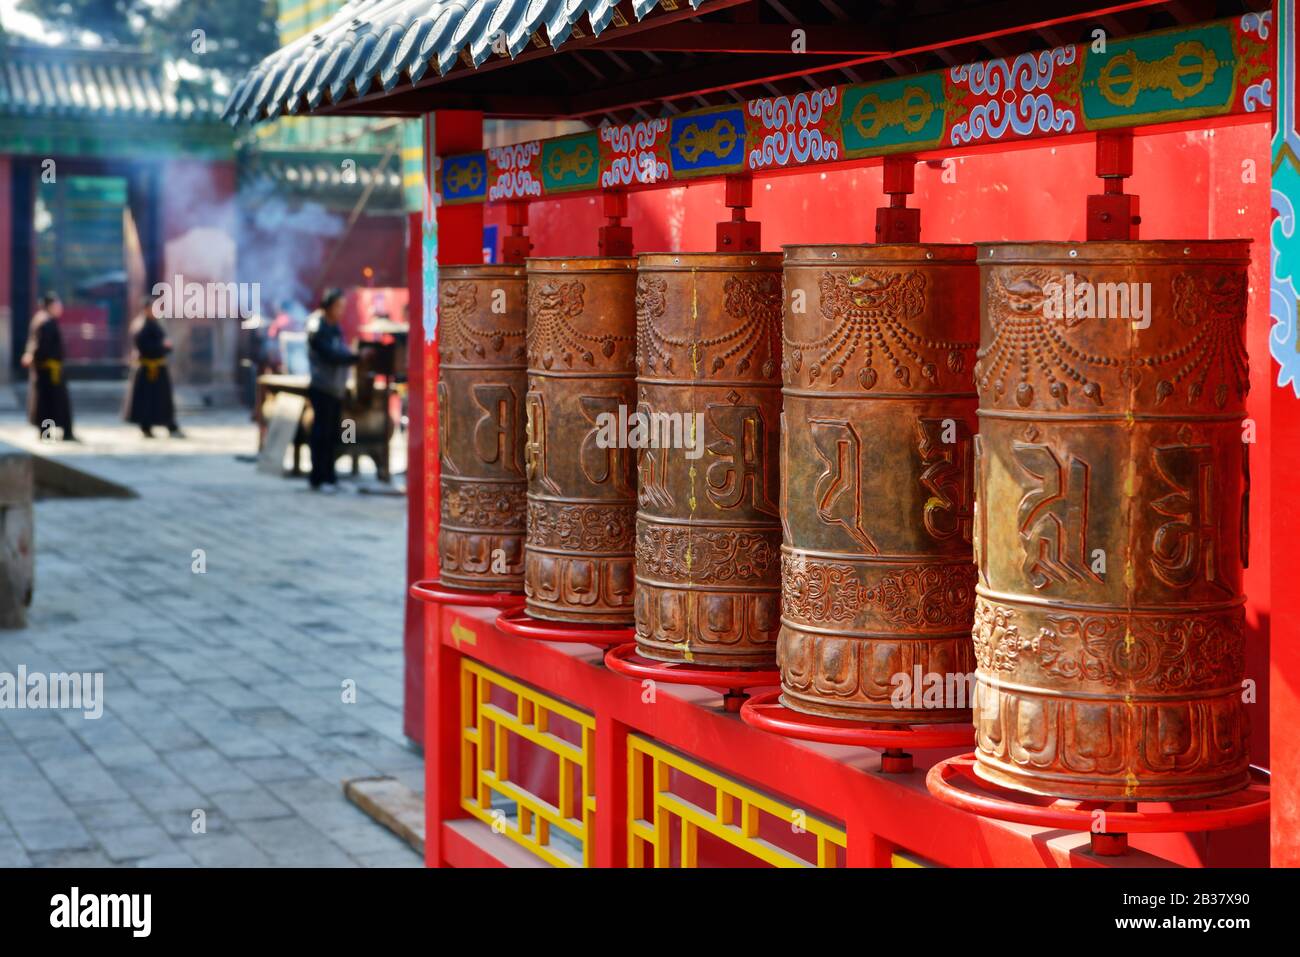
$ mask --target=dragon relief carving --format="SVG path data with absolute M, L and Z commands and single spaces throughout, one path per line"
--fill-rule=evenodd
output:
M 1242 272 L 1187 272 L 1175 275 L 1172 281 L 1175 317 L 1182 325 L 1197 329 L 1191 341 L 1174 352 L 1138 360 L 1141 366 L 1165 366 L 1178 363 L 1171 373 L 1157 381 L 1155 402 L 1160 405 L 1185 383 L 1188 404 L 1194 403 L 1203 393 L 1212 373 L 1219 379 L 1212 394 L 1215 406 L 1223 410 L 1231 393 L 1243 401 L 1249 390 L 1248 359 L 1242 336 L 1246 305 L 1246 275 Z
M 605 333 L 594 335 L 575 328 L 572 321 L 581 316 L 585 307 L 585 286 L 580 280 L 558 281 L 543 277 L 530 280 L 528 290 L 528 363 L 531 368 L 551 369 L 558 360 L 572 369 L 576 358 L 589 366 L 594 365 L 596 348 L 607 358 L 613 356 L 618 342 L 630 342 L 632 337 Z
M 977 599 L 972 636 L 977 665 L 984 671 L 1011 671 L 1016 667 L 1022 651 L 1033 650 L 1033 640 L 1021 637 L 1015 610 Z
M 700 339 L 670 336 L 658 325 L 666 310 L 667 281 L 658 276 L 638 276 L 636 302 L 638 338 L 637 373 L 654 372 L 660 367 L 672 373 L 677 356 L 685 355 L 694 365 L 707 351 L 716 350 L 705 371 L 709 374 L 719 372 L 730 363 L 737 374 L 744 374 L 757 362 L 763 378 L 772 378 L 777 370 L 780 343 L 781 308 L 780 277 L 763 274 L 755 276 L 734 276 L 726 280 L 724 287 L 724 308 L 727 316 L 737 322 L 733 327 L 714 336 Z
M 985 293 L 993 339 L 978 354 L 976 374 L 979 393 L 1002 399 L 1014 378 L 1014 401 L 1023 408 L 1033 403 L 1038 388 L 1044 387 L 1060 406 L 1069 405 L 1072 388 L 1100 407 L 1104 401 L 1098 370 L 1117 369 L 1123 382 L 1139 383 L 1144 369 L 1161 373 L 1155 384 L 1155 403 L 1160 406 L 1182 387 L 1189 406 L 1199 400 L 1212 380 L 1217 380 L 1211 393 L 1214 404 L 1222 410 L 1232 394 L 1243 400 L 1249 389 L 1248 359 L 1242 338 L 1245 318 L 1246 275 L 1239 271 L 1185 271 L 1171 277 L 1174 320 L 1196 331 L 1188 341 L 1158 354 L 1107 356 L 1090 353 L 1071 341 L 1065 334 L 1088 319 L 1068 308 L 1060 318 L 1048 318 L 1045 309 L 1049 284 L 1083 286 L 1087 278 L 1042 267 L 1031 267 L 1013 272 L 991 270 Z
M 1099 407 L 1103 404 L 1102 386 L 1089 373 L 1091 367 L 1108 367 L 1120 364 L 1120 360 L 1088 353 L 1078 348 L 1065 337 L 1063 330 L 1075 327 L 1085 320 L 1069 312 L 1061 319 L 1048 319 L 1045 307 L 1048 297 L 1045 286 L 1066 281 L 1065 275 L 1045 267 L 1033 267 L 1008 275 L 997 269 L 990 271 L 986 289 L 987 312 L 992 331 L 992 341 L 977 353 L 976 378 L 980 394 L 991 392 L 999 399 L 1006 395 L 1008 375 L 1018 376 L 1014 397 L 1018 406 L 1027 407 L 1034 401 L 1035 383 L 1030 380 L 1041 374 L 1049 394 L 1062 405 L 1068 405 L 1071 387 L 1077 387 L 1083 396 Z M 1076 276 L 1077 283 L 1087 281 Z
M 510 342 L 524 337 L 524 330 L 479 329 L 471 321 L 471 316 L 477 311 L 478 283 L 447 281 L 439 284 L 439 327 L 440 349 L 445 355 L 458 354 L 465 360 L 486 359 L 489 349 L 494 353 L 502 353 Z M 524 344 L 515 345 L 511 358 L 521 358 L 524 354 Z
M 828 368 L 832 385 L 843 377 L 853 356 L 861 354 L 862 365 L 856 376 L 861 387 L 869 391 L 880 381 L 876 363 L 887 364 L 895 380 L 905 388 L 913 387 L 913 372 L 931 383 L 937 382 L 938 362 L 943 361 L 951 373 L 960 373 L 967 365 L 967 353 L 977 348 L 977 343 L 928 339 L 918 334 L 910 325 L 925 309 L 925 275 L 917 271 L 867 270 L 859 273 L 825 272 L 819 280 L 821 315 L 835 325 L 828 334 L 814 341 L 800 342 L 786 337 L 785 372 L 805 370 L 809 383 L 818 380 Z

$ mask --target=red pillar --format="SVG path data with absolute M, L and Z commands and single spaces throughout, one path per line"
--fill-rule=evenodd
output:
M 423 718 L 426 780 L 426 865 L 441 866 L 444 862 L 440 823 L 465 815 L 459 806 L 459 655 L 441 641 L 441 618 L 436 608 L 407 598 L 407 669 L 426 675 Z M 412 335 L 409 382 L 410 438 L 408 473 L 408 577 L 436 577 L 439 565 L 437 553 L 440 466 L 435 424 L 438 420 L 436 402 L 438 378 L 436 311 L 423 322 L 424 335 Z M 434 157 L 469 152 L 482 148 L 482 113 L 467 111 L 442 111 L 425 117 L 425 208 L 421 216 L 422 284 L 436 282 L 436 270 L 428 268 L 430 257 L 440 266 L 482 262 L 483 205 L 446 206 L 435 203 Z M 429 289 L 427 303 L 435 303 L 436 289 Z M 408 711 L 408 727 L 421 721 Z
M 1266 357 L 1268 408 L 1267 462 L 1268 553 L 1263 558 L 1268 564 L 1269 590 L 1269 704 L 1271 793 L 1271 864 L 1275 867 L 1300 867 L 1300 732 L 1300 645 L 1296 636 L 1300 627 L 1300 592 L 1294 586 L 1300 563 L 1294 543 L 1300 538 L 1300 513 L 1290 492 L 1300 468 L 1300 401 L 1294 384 L 1276 387 L 1277 364 Z M 1288 1 L 1283 19 L 1280 3 L 1273 3 L 1273 22 L 1291 36 L 1276 36 L 1276 70 L 1273 123 L 1275 157 L 1280 157 L 1278 124 L 1293 128 L 1297 118 L 1277 115 L 1284 85 L 1293 86 L 1296 64 L 1287 61 L 1286 52 L 1297 40 L 1296 3 Z M 1300 200 L 1296 195 L 1287 195 L 1293 206 Z
M 601 868 L 626 867 L 628 863 L 627 837 L 628 813 L 628 754 L 627 750 L 628 726 L 608 714 L 598 711 L 596 715 L 595 746 L 595 790 L 597 811 L 595 821 L 595 866 Z
M 1293 487 L 1300 468 L 1300 400 L 1289 386 L 1270 388 L 1271 438 L 1260 437 L 1269 443 L 1270 466 L 1268 480 L 1273 493 L 1268 519 L 1271 525 L 1269 553 L 1261 558 L 1269 563 L 1270 589 L 1270 670 L 1269 693 L 1271 796 L 1271 864 L 1275 867 L 1300 867 L 1300 751 L 1297 730 L 1300 726 L 1300 593 L 1294 585 L 1300 572 L 1300 562 L 1295 543 L 1300 540 L 1300 512 L 1287 490 Z M 1276 376 L 1276 365 L 1269 361 L 1269 376 Z

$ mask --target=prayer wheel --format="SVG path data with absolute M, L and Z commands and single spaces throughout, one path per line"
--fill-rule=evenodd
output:
M 1243 701 L 1245 639 L 1242 578 L 1248 547 L 1249 431 L 1243 423 L 1248 374 L 1244 336 L 1249 241 L 1213 241 L 980 244 L 978 256 L 983 286 L 981 344 L 976 372 L 981 427 L 976 454 L 976 555 L 979 572 L 975 618 L 977 773 L 988 781 L 1033 793 L 1081 800 L 1154 801 L 1207 798 L 1248 784 L 1248 717 Z
M 881 723 L 936 723 L 969 720 L 974 662 L 970 641 L 976 574 L 972 556 L 973 458 L 976 401 L 972 372 L 979 337 L 978 276 L 973 245 L 786 246 L 781 476 L 782 554 L 782 625 L 777 648 L 784 705 L 801 712 Z
M 474 265 L 439 267 L 439 332 L 438 433 L 441 468 L 441 517 L 439 539 L 441 579 L 445 585 L 475 590 L 518 591 L 523 582 L 526 488 L 524 449 L 527 381 L 525 327 L 525 270 L 522 266 Z
M 632 624 L 633 612 L 636 494 L 634 452 L 621 440 L 618 425 L 635 406 L 636 260 L 617 258 L 529 259 L 528 270 L 527 516 L 524 580 L 527 610 L 535 617 L 574 622 Z
M 778 508 L 778 453 L 780 402 L 780 254 L 642 254 L 637 275 L 637 413 L 628 435 L 638 451 L 638 509 L 636 527 L 636 639 L 639 653 L 648 658 L 734 668 L 771 667 L 779 623 L 779 559 L 781 535 Z

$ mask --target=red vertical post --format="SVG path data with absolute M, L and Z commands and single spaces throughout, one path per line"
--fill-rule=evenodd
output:
M 731 220 L 718 223 L 716 229 L 716 248 L 718 252 L 758 252 L 761 248 L 761 223 L 746 220 L 746 209 L 753 206 L 753 180 L 749 174 L 735 174 L 725 176 L 725 187 L 724 204 L 732 210 Z
M 597 710 L 594 745 L 596 814 L 595 819 L 595 866 L 599 868 L 628 866 L 627 847 L 627 829 L 629 809 L 628 780 L 628 754 L 627 750 L 628 726 Z
M 603 190 L 602 197 L 602 213 L 608 221 L 598 229 L 598 255 L 602 257 L 629 257 L 633 255 L 633 240 L 631 227 L 623 224 L 622 220 L 628 216 L 628 195 L 624 190 Z
M 423 636 L 425 687 L 425 752 L 426 866 L 442 866 L 445 860 L 441 837 L 442 821 L 464 816 L 459 804 L 459 655 L 441 641 L 442 614 L 440 608 L 425 606 Z M 482 148 L 482 113 L 473 111 L 441 111 L 425 117 L 425 196 L 423 254 L 425 283 L 436 283 L 436 266 L 482 263 L 484 207 L 480 204 L 449 206 L 438 203 L 434 175 L 435 157 L 471 152 Z M 422 481 L 417 485 L 408 468 L 408 483 L 412 495 L 422 495 L 422 524 L 410 526 L 409 535 L 419 539 L 425 577 L 436 577 L 438 566 L 439 489 L 440 465 L 436 424 L 438 420 L 437 310 L 424 324 L 421 395 L 411 388 L 411 405 L 422 404 Z M 436 289 L 430 289 L 429 303 L 436 303 Z
M 1300 401 L 1291 386 L 1271 387 L 1269 433 L 1269 467 L 1265 477 L 1271 495 L 1264 499 L 1272 505 L 1267 520 L 1271 525 L 1268 553 L 1261 558 L 1269 564 L 1269 675 L 1270 765 L 1272 788 L 1271 817 L 1271 864 L 1275 867 L 1300 867 L 1300 738 L 1295 729 L 1300 726 L 1300 643 L 1295 639 L 1300 630 L 1300 591 L 1294 587 L 1300 568 L 1295 542 L 1300 539 L 1300 512 L 1285 490 L 1293 487 L 1300 468 Z M 1276 368 L 1268 358 L 1271 379 Z
M 1140 218 L 1138 196 L 1123 193 L 1124 179 L 1133 174 L 1133 134 L 1131 130 L 1099 131 L 1096 142 L 1096 173 L 1104 182 L 1104 193 L 1087 196 L 1086 219 L 1086 234 L 1089 241 L 1137 240 L 1139 236 Z
M 523 265 L 530 253 L 533 245 L 526 234 L 529 214 L 529 203 L 525 201 L 513 201 L 506 204 L 507 222 L 509 233 L 502 239 L 502 260 L 503 264 Z
M 908 196 L 914 193 L 916 156 L 904 154 L 887 156 L 883 160 L 882 191 L 889 196 L 889 206 L 877 208 L 875 242 L 883 244 L 920 242 L 920 209 L 906 206 Z
M 888 868 L 892 866 L 893 846 L 874 831 L 869 820 L 863 817 L 856 816 L 845 819 L 847 839 L 844 866 L 848 868 Z
M 1288 492 L 1300 468 L 1300 399 L 1292 385 L 1276 386 L 1276 365 L 1268 357 L 1269 423 L 1261 423 L 1261 432 L 1268 430 L 1268 468 L 1264 476 L 1267 486 L 1255 500 L 1268 503 L 1269 549 L 1264 559 L 1269 567 L 1270 652 L 1269 717 L 1271 730 L 1269 764 L 1272 775 L 1271 832 L 1271 864 L 1275 867 L 1300 867 L 1300 750 L 1296 728 L 1300 726 L 1300 643 L 1294 639 L 1300 626 L 1300 592 L 1292 585 L 1300 571 L 1300 559 L 1293 543 L 1300 537 L 1300 514 Z M 1284 73 L 1297 70 L 1296 64 L 1287 61 L 1286 51 L 1294 46 L 1299 25 L 1294 20 L 1295 4 L 1289 5 L 1285 22 L 1280 17 L 1279 3 L 1273 3 L 1273 22 L 1287 32 L 1276 37 L 1277 89 L 1294 81 Z M 1289 101 L 1275 94 L 1273 122 L 1275 134 L 1280 122 L 1291 128 L 1296 117 L 1277 115 L 1277 105 Z M 1300 200 L 1285 184 L 1292 180 L 1275 177 L 1273 188 L 1284 190 L 1293 206 Z

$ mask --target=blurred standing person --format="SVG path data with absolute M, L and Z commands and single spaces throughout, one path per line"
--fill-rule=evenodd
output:
M 265 353 L 268 358 L 268 371 L 281 372 L 287 371 L 284 367 L 284 361 L 279 344 L 279 338 L 282 332 L 294 331 L 295 323 L 289 307 L 289 303 L 285 301 L 280 303 L 274 317 L 265 330 L 265 338 L 266 342 Z
M 44 439 L 49 435 L 49 423 L 60 428 L 64 440 L 74 441 L 71 403 L 63 370 L 64 350 L 58 319 L 63 313 L 63 304 L 55 292 L 47 292 L 41 298 L 41 306 L 31 321 L 27 343 L 21 361 L 29 371 L 28 412 L 29 422 L 38 429 L 38 437 Z
M 312 491 L 337 492 L 335 460 L 342 422 L 342 402 L 346 392 L 349 369 L 359 358 L 344 343 L 340 326 L 344 305 L 343 293 L 337 289 L 327 289 L 322 296 L 319 308 L 308 317 L 306 326 L 310 369 L 309 398 L 314 412 L 309 444 L 311 456 L 310 486 Z
M 173 349 L 161 322 L 153 310 L 154 297 L 146 295 L 142 301 L 141 308 L 130 328 L 133 356 L 131 379 L 124 407 L 124 419 L 140 427 L 145 438 L 153 438 L 153 427 L 165 426 L 173 437 L 180 438 L 185 437 L 176 421 L 173 391 L 167 364 L 167 356 Z

